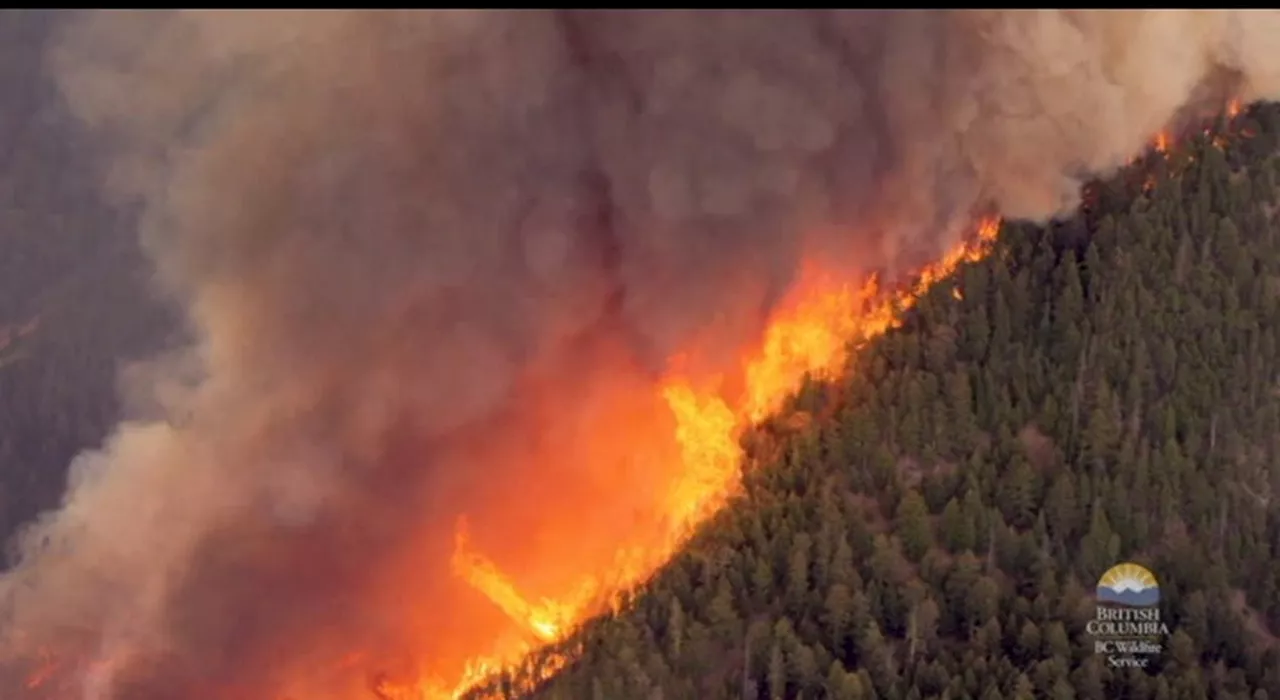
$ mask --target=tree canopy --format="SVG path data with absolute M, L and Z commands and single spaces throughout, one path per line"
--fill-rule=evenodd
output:
M 1268 103 L 1150 155 L 1108 180 L 1088 185 L 1078 214 L 1044 226 L 1007 221 L 992 254 L 933 286 L 897 329 L 853 356 L 841 380 L 807 385 L 787 410 L 812 413 L 811 428 L 789 432 L 783 419 L 766 422 L 743 440 L 750 453 L 742 496 L 698 533 L 688 548 L 621 607 L 487 688 L 516 694 L 554 653 L 572 648 L 577 659 L 533 694 L 543 698 L 845 698 L 926 699 L 1280 698 L 1280 510 L 1274 500 L 1280 493 L 1280 240 L 1276 218 L 1280 107 Z M 1146 669 L 1111 669 L 1084 630 L 1093 613 L 1093 588 L 1103 571 L 1122 560 L 1143 563 L 1160 578 L 1162 613 L 1173 633 Z

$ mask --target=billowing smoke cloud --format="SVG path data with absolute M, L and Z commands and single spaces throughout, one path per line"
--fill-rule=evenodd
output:
M 638 398 L 674 352 L 696 347 L 695 368 L 724 369 L 808 258 L 854 272 L 906 270 L 946 249 L 975 209 L 994 205 L 1011 217 L 1047 217 L 1073 205 L 1081 177 L 1117 167 L 1192 102 L 1232 92 L 1246 100 L 1280 94 L 1280 12 L 726 12 L 499 12 L 115 13 L 91 15 L 70 26 L 51 54 L 51 68 L 76 114 L 114 150 L 106 191 L 143 211 L 141 233 L 165 291 L 186 305 L 197 343 L 183 362 L 159 364 L 147 377 L 161 415 L 122 424 L 107 444 L 75 461 L 64 506 L 32 526 L 17 543 L 22 557 L 1 580 L 3 658 L 19 684 L 38 647 L 85 660 L 52 696 L 120 700 L 263 697 L 346 697 L 332 684 L 298 686 L 297 678 L 352 651 L 371 652 L 392 664 L 405 650 L 442 659 L 493 632 L 493 615 L 463 604 L 447 569 L 450 528 L 459 511 L 498 513 L 524 533 L 541 506 L 593 513 L 589 461 L 598 456 L 579 436 L 657 415 Z M 584 548 L 598 527 L 576 522 Z M 520 540 L 508 549 L 537 552 L 536 542 Z

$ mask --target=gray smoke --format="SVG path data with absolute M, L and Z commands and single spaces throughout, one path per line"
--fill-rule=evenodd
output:
M 673 352 L 697 346 L 696 369 L 724 369 L 809 258 L 850 275 L 909 269 L 949 247 L 974 211 L 992 205 L 1011 217 L 1045 218 L 1074 206 L 1081 178 L 1120 166 L 1182 110 L 1229 92 L 1248 100 L 1280 95 L 1279 12 L 442 12 L 164 12 L 91 14 L 67 30 L 49 64 L 77 116 L 113 150 L 105 190 L 124 205 L 142 205 L 141 235 L 165 292 L 185 304 L 197 342 L 182 364 L 158 364 L 147 383 L 162 418 L 122 423 L 106 444 L 76 459 L 63 507 L 32 525 L 17 542 L 22 557 L 0 580 L 0 667 L 22 676 L 38 646 L 97 662 L 72 666 L 49 697 L 117 699 L 280 697 L 286 688 L 337 698 L 337 685 L 297 686 L 299 675 L 355 649 L 393 661 L 409 640 L 440 658 L 486 638 L 495 623 L 461 601 L 447 569 L 452 522 L 459 511 L 500 511 L 520 528 L 520 496 L 591 511 L 576 430 L 654 381 Z

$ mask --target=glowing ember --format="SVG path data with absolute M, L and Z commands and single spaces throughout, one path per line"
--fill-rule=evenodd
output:
M 59 665 L 57 660 L 50 651 L 46 649 L 42 649 L 39 654 L 41 662 L 37 669 L 29 675 L 26 680 L 25 685 L 28 690 L 33 690 L 40 687 L 53 676 Z
M 1161 153 L 1167 153 L 1171 142 L 1171 134 L 1166 130 L 1162 130 L 1157 135 L 1155 139 L 1154 146 L 1155 150 Z

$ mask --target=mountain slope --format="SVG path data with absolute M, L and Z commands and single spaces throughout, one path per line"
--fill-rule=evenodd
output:
M 816 415 L 812 428 L 795 433 L 781 417 L 743 439 L 752 456 L 742 498 L 701 532 L 688 549 L 618 613 L 593 622 L 566 644 L 582 655 L 536 694 L 547 698 L 1116 698 L 1280 698 L 1280 571 L 1273 559 L 1280 546 L 1280 226 L 1276 223 L 1280 106 L 1262 104 L 1233 119 L 1230 137 L 1202 133 L 1088 188 L 1080 215 L 1047 227 L 1007 222 L 994 254 L 937 285 L 897 330 L 854 358 L 844 381 L 804 388 L 793 409 Z M 1084 630 L 1094 613 L 1092 590 L 1104 570 L 1126 559 L 1143 563 L 1158 576 L 1169 637 L 1146 669 L 1111 669 Z M 556 652 L 552 649 L 494 689 L 521 687 Z

